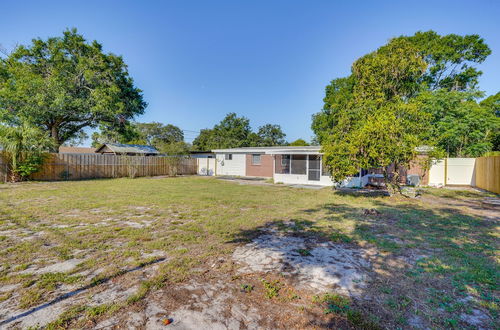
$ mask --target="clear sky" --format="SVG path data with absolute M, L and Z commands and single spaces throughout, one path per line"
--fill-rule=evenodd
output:
M 65 28 L 75 27 L 89 40 L 97 40 L 103 44 L 105 51 L 122 55 L 137 86 L 142 89 L 149 106 L 139 121 L 155 121 L 174 124 L 185 130 L 186 141 L 191 142 L 199 129 L 211 127 L 218 122 L 230 111 L 248 117 L 254 129 L 266 123 L 280 124 L 290 140 L 301 138 L 309 140 L 312 135 L 310 128 L 311 115 L 321 109 L 325 86 L 334 78 L 347 75 L 354 60 L 386 43 L 390 37 L 433 29 L 441 34 L 480 34 L 494 52 L 480 67 L 484 73 L 480 81 L 480 88 L 490 94 L 500 91 L 500 1 L 493 0 L 475 1 L 381 1 L 353 1 L 240 0 L 115 1 L 26 1 L 0 0 L 0 43 L 9 50 L 16 44 L 25 44 L 35 37 L 59 36 Z

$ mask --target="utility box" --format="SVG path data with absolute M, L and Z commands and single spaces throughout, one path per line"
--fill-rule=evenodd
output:
M 418 186 L 420 185 L 421 179 L 419 175 L 412 174 L 407 176 L 407 184 L 411 186 Z

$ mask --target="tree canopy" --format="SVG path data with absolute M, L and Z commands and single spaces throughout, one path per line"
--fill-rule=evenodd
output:
M 202 129 L 199 135 L 193 142 L 193 148 L 204 151 L 221 148 L 230 148 L 258 146 L 269 146 L 286 145 L 285 134 L 278 125 L 267 124 L 258 128 L 257 132 L 253 132 L 248 118 L 244 117 L 238 117 L 236 113 L 228 113 L 221 122 L 217 124 L 211 129 Z
M 95 132 L 92 136 L 93 143 L 91 144 L 95 147 L 107 142 L 139 144 L 149 145 L 158 148 L 167 144 L 179 143 L 184 141 L 184 135 L 182 130 L 177 126 L 170 124 L 164 124 L 156 122 L 146 123 L 129 122 L 125 125 L 122 125 L 116 129 L 110 129 L 106 127 L 102 128 L 99 132 Z
M 294 141 L 289 143 L 290 146 L 309 146 L 309 142 L 308 144 L 304 139 L 299 138 Z
M 357 172 L 362 168 L 396 166 L 406 166 L 415 156 L 415 148 L 420 145 L 435 145 L 434 151 L 447 150 L 451 156 L 478 156 L 493 148 L 495 134 L 499 129 L 498 122 L 493 115 L 498 104 L 496 97 L 486 98 L 480 106 L 477 101 L 482 94 L 476 90 L 479 77 L 482 73 L 474 66 L 484 61 L 491 51 L 482 38 L 476 35 L 461 36 L 455 35 L 441 36 L 432 31 L 392 39 L 387 44 L 355 61 L 349 76 L 332 80 L 325 90 L 324 107 L 319 113 L 313 115 L 312 128 L 324 151 L 326 164 L 337 181 Z M 397 176 L 396 172 L 386 174 L 387 178 Z
M 82 35 L 77 33 L 76 29 L 65 31 L 61 37 L 52 37 L 45 40 L 34 38 L 30 46 L 19 46 L 8 56 L 0 60 L 0 120 L 13 125 L 19 125 L 26 122 L 48 132 L 54 141 L 54 148 L 79 134 L 84 127 L 111 126 L 122 124 L 137 115 L 143 113 L 146 106 L 140 89 L 135 86 L 122 57 L 109 53 L 104 53 L 101 45 L 97 41 L 87 42 Z
M 279 146 L 287 144 L 285 140 L 286 135 L 281 129 L 280 125 L 267 124 L 258 128 L 257 134 L 259 141 L 258 140 L 259 145 L 264 146 Z

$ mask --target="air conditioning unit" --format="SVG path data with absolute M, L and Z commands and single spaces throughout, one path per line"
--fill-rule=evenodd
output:
M 421 181 L 421 179 L 419 175 L 411 174 L 412 175 L 407 175 L 407 184 L 411 186 L 419 186 Z

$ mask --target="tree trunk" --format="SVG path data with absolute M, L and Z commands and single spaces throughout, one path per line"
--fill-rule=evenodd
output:
M 52 146 L 50 151 L 53 152 L 57 153 L 60 145 L 61 145 L 60 138 L 59 140 L 59 135 L 58 126 L 55 124 L 50 127 L 50 134 L 52 138 L 54 141 L 54 145 Z
M 389 172 L 387 167 L 384 168 L 384 181 L 386 185 L 388 192 L 390 196 L 398 195 L 402 195 L 401 188 L 399 181 L 399 174 L 397 170 L 397 166 L 395 164 L 394 166 L 394 171 L 390 172 Z

